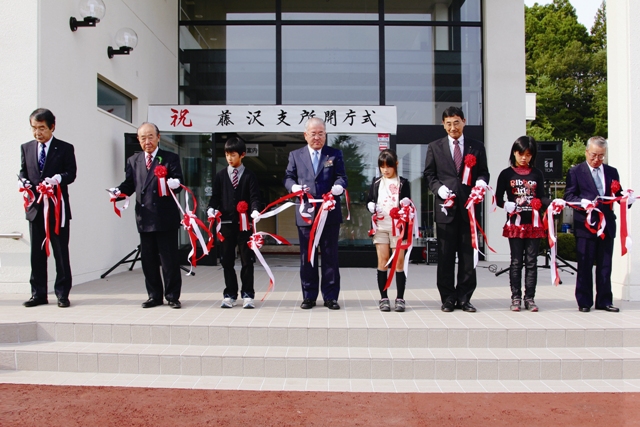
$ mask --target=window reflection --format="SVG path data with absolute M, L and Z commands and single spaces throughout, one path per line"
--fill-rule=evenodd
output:
M 374 26 L 284 26 L 282 30 L 282 96 L 283 104 L 308 103 L 312 100 L 316 103 L 367 105 L 379 103 L 379 69 L 378 28 Z

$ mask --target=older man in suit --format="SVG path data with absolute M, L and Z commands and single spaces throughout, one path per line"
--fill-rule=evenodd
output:
M 60 308 L 70 307 L 69 295 L 72 285 L 72 279 L 69 256 L 69 230 L 71 215 L 68 192 L 68 185 L 75 181 L 77 168 L 73 145 L 53 137 L 55 126 L 55 117 L 50 110 L 38 108 L 29 117 L 34 140 L 21 145 L 21 158 L 20 183 L 21 187 L 30 187 L 37 199 L 39 195 L 36 189 L 41 182 L 51 185 L 55 190 L 57 186 L 61 191 L 64 209 L 61 213 L 59 233 L 55 232 L 56 225 L 53 200 L 46 199 L 40 203 L 33 203 L 27 208 L 26 217 L 29 222 L 31 253 L 31 298 L 22 304 L 26 307 L 32 307 L 48 303 L 47 268 L 47 248 L 42 244 L 46 237 L 45 220 L 48 220 L 50 241 L 56 264 L 56 279 L 53 287 Z M 49 218 L 44 218 L 44 206 L 46 202 L 49 206 Z
M 475 308 L 470 301 L 477 284 L 473 250 L 471 240 L 470 222 L 465 207 L 473 185 L 486 186 L 489 181 L 489 174 L 485 149 L 482 143 L 464 137 L 463 130 L 466 124 L 463 112 L 459 107 L 449 107 L 443 112 L 442 122 L 448 136 L 430 143 L 427 152 L 424 174 L 427 184 L 436 197 L 436 206 L 443 205 L 450 195 L 455 195 L 452 206 L 445 208 L 446 213 L 439 209 L 435 209 L 438 251 L 437 284 L 441 297 L 443 312 L 452 312 L 456 307 L 468 312 L 476 312 Z M 464 158 L 473 156 L 475 163 L 470 169 L 470 179 L 463 183 L 464 168 Z M 455 264 L 456 254 L 458 258 L 457 287 L 455 283 Z
M 329 211 L 319 243 L 321 258 L 322 279 L 320 287 L 325 306 L 333 310 L 341 309 L 337 301 L 340 289 L 340 278 L 338 262 L 338 241 L 340 225 L 342 218 L 340 196 L 348 185 L 342 151 L 326 146 L 326 129 L 324 121 L 318 118 L 311 118 L 306 122 L 304 136 L 308 146 L 290 152 L 284 182 L 288 191 L 295 192 L 307 187 L 309 197 L 320 198 L 330 192 L 335 196 L 336 203 L 334 209 Z M 296 223 L 298 228 L 301 258 L 300 274 L 303 296 L 302 309 L 310 309 L 315 306 L 319 291 L 318 263 L 317 258 L 312 266 L 308 259 L 308 245 L 312 227 L 301 217 L 300 212 L 296 210 Z M 319 213 L 317 208 L 315 214 Z
M 133 155 L 126 161 L 125 179 L 118 187 L 110 190 L 117 196 L 121 194 L 130 195 L 136 192 L 136 204 L 135 209 L 137 226 L 140 236 L 140 247 L 142 267 L 149 299 L 141 304 L 144 309 L 164 304 L 162 279 L 164 280 L 164 295 L 170 307 L 177 309 L 181 308 L 180 297 L 182 280 L 180 270 L 178 251 L 178 229 L 181 219 L 180 210 L 171 196 L 160 196 L 158 186 L 158 178 L 155 173 L 158 166 L 165 166 L 167 173 L 165 180 L 168 186 L 178 192 L 182 178 L 182 172 L 178 155 L 158 148 L 160 134 L 156 125 L 144 122 L 138 129 L 137 136 L 143 151 Z M 162 278 L 160 274 L 160 266 L 162 270 Z
M 596 264 L 596 288 L 595 309 L 611 312 L 619 312 L 619 308 L 613 306 L 613 297 L 611 289 L 611 274 L 614 240 L 616 233 L 616 218 L 612 204 L 604 204 L 597 201 L 598 196 L 620 196 L 619 175 L 615 168 L 603 163 L 607 149 L 607 141 L 603 137 L 595 136 L 588 140 L 585 153 L 586 161 L 573 167 L 568 171 L 564 199 L 568 202 L 577 202 L 585 205 L 596 200 L 596 207 L 604 214 L 606 222 L 603 238 L 599 237 L 593 232 L 598 226 L 592 224 L 591 230 L 586 226 L 587 216 L 585 211 L 578 209 L 574 210 L 574 227 L 576 239 L 577 264 L 578 268 L 575 293 L 579 311 L 588 313 L 594 304 L 593 291 L 593 265 Z M 592 221 L 597 221 L 597 212 L 592 212 Z M 612 184 L 615 180 L 619 184 L 612 189 Z

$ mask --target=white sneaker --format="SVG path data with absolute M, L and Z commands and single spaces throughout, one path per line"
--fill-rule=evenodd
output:
M 255 308 L 254 299 L 249 297 L 244 297 L 243 300 L 243 308 L 246 309 L 251 309 Z
M 231 308 L 236 305 L 236 299 L 230 298 L 231 297 L 226 297 L 222 300 L 221 307 L 222 308 Z

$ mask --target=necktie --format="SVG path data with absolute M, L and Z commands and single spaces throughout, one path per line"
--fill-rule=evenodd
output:
M 604 190 L 599 175 L 599 169 L 593 169 L 592 175 L 597 190 L 600 196 L 604 196 Z
M 45 144 L 41 144 L 41 150 L 40 152 L 38 164 L 39 164 L 39 171 L 42 172 L 45 162 L 46 159 Z
M 235 190 L 236 187 L 237 189 L 238 183 L 238 169 L 234 169 L 232 175 L 232 184 Z
M 152 162 L 152 156 L 151 154 L 147 154 L 146 165 L 147 170 L 149 170 L 151 166 Z
M 462 155 L 458 140 L 454 140 L 453 142 L 454 146 L 454 155 L 453 157 L 456 168 L 456 171 L 459 172 L 461 168 L 462 162 Z
M 313 164 L 314 173 L 317 173 L 317 171 L 319 163 L 319 155 L 318 151 L 314 151 L 312 162 Z

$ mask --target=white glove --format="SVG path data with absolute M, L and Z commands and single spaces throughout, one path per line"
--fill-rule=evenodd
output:
M 260 215 L 259 211 L 255 210 L 253 210 L 251 214 L 251 218 L 254 219 L 258 218 Z
M 338 185 L 333 185 L 331 189 L 331 193 L 335 196 L 339 196 L 343 194 L 344 190 L 344 189 L 341 185 L 337 184 Z
M 298 184 L 294 184 L 291 188 L 291 192 L 294 193 L 295 193 L 302 190 L 303 188 L 304 187 Z
M 51 185 L 54 186 L 59 185 L 61 181 L 61 175 L 59 174 L 57 174 L 53 176 L 54 177 L 44 179 L 46 183 Z
M 629 206 L 635 202 L 637 197 L 636 198 L 635 192 L 628 192 L 628 204 Z
M 174 190 L 180 187 L 180 179 L 170 178 L 168 179 L 167 180 L 167 184 L 170 189 Z
M 372 214 L 376 212 L 376 204 L 372 201 L 367 203 L 367 208 L 371 214 L 372 212 Z
M 480 179 L 476 181 L 475 186 L 484 188 L 488 185 L 484 180 Z
M 120 196 L 121 192 L 119 189 L 120 188 L 110 188 L 109 191 L 112 194 L 116 197 Z
M 216 216 L 217 212 L 216 210 L 210 207 L 207 211 L 208 218 L 212 218 Z
M 408 198 L 406 197 L 400 200 L 400 204 L 403 206 L 409 206 L 411 204 L 411 200 Z
M 512 213 L 516 210 L 516 206 L 517 206 L 515 202 L 508 201 L 504 203 L 504 210 L 508 213 Z
M 442 185 L 438 190 L 438 196 L 443 200 L 447 198 L 451 192 L 445 185 Z
M 20 188 L 31 188 L 31 184 L 30 181 L 25 179 L 25 180 L 20 179 L 19 181 L 18 179 L 19 187 Z

